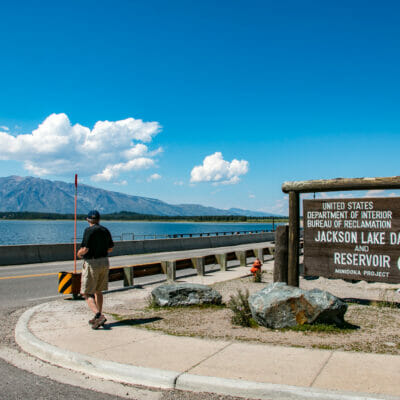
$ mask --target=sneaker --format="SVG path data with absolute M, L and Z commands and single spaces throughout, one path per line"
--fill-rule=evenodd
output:
M 92 325 L 92 329 L 97 329 L 101 326 L 104 326 L 105 322 L 107 321 L 104 315 L 102 315 L 98 318 L 95 318 L 95 319 Z
M 93 325 L 96 319 L 96 317 L 94 317 L 88 321 L 89 325 Z

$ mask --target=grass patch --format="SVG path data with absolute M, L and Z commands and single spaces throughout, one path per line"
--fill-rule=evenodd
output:
M 400 305 L 399 303 L 386 300 L 381 300 L 379 301 L 375 301 L 371 302 L 371 305 L 380 308 L 400 309 Z
M 320 344 L 317 345 L 312 345 L 311 347 L 315 349 L 328 350 L 333 350 L 336 348 L 330 345 Z
M 113 313 L 107 313 L 110 315 L 116 320 L 118 321 L 122 321 L 125 317 L 126 319 L 126 317 L 119 314 Z
M 396 309 L 400 308 L 400 304 L 394 301 L 393 300 L 393 290 L 389 290 L 387 289 L 381 292 L 379 300 L 371 301 L 371 305 L 372 305 L 379 308 L 385 308 Z
M 282 331 L 289 331 L 307 332 L 330 333 L 349 333 L 360 327 L 347 323 L 345 323 L 339 326 L 334 324 L 324 324 L 318 323 L 316 324 L 309 324 L 297 325 L 292 327 L 288 327 L 280 329 Z

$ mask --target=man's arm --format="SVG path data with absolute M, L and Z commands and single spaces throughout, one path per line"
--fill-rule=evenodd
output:
M 113 250 L 114 246 L 114 242 L 113 242 L 111 234 L 108 229 L 107 230 L 109 237 L 109 244 L 108 244 L 109 246 L 107 250 L 108 253 L 111 253 Z
M 77 253 L 77 255 L 79 258 L 83 258 L 83 256 L 89 252 L 88 244 L 90 235 L 89 230 L 89 228 L 86 228 L 84 232 L 83 238 L 81 243 L 80 248 Z
M 85 247 L 82 247 L 78 250 L 77 255 L 79 258 L 83 258 L 83 256 L 89 252 L 89 248 Z

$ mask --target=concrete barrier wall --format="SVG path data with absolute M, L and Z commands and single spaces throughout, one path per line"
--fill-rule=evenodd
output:
M 136 241 L 121 241 L 115 242 L 115 247 L 110 256 L 128 255 L 188 250 L 207 248 L 213 248 L 260 242 L 270 241 L 274 240 L 275 234 L 271 232 L 263 233 L 205 237 L 166 239 L 160 239 Z M 73 244 L 41 244 L 39 245 L 22 245 L 0 246 L 0 266 L 60 261 L 70 261 L 74 259 L 73 254 Z

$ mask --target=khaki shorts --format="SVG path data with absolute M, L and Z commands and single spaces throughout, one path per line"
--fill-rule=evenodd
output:
M 108 289 L 108 280 L 109 260 L 107 257 L 102 258 L 85 260 L 83 264 L 81 280 L 81 294 L 94 294 L 98 292 L 104 291 Z

